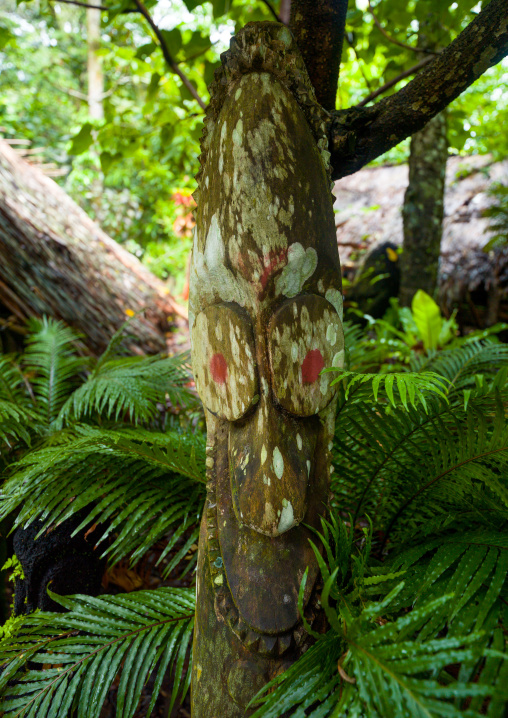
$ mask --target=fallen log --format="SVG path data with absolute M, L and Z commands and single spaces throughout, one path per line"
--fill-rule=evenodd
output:
M 186 311 L 175 302 L 165 285 L 142 265 L 138 259 L 124 249 L 103 231 L 86 214 L 56 183 L 22 158 L 4 141 L 0 139 L 0 318 L 9 315 L 11 324 L 21 323 L 31 316 L 50 315 L 63 321 L 85 335 L 85 343 L 92 352 L 99 353 L 104 349 L 112 335 L 128 316 L 137 315 L 133 320 L 130 329 L 135 338 L 128 347 L 133 351 L 149 353 L 175 349 L 187 332 Z

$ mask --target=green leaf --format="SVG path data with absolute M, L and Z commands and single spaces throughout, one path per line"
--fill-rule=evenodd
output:
M 170 53 L 173 59 L 176 60 L 178 54 L 182 46 L 182 37 L 181 32 L 179 28 L 174 28 L 171 30 L 161 30 L 162 35 Z
M 69 152 L 72 155 L 78 155 L 83 153 L 93 144 L 94 140 L 92 132 L 94 127 L 87 121 L 81 128 L 77 134 L 73 137 L 71 146 Z
M 0 642 L 0 661 L 10 679 L 4 686 L 0 707 L 7 718 L 20 714 L 40 718 L 67 718 L 75 697 L 79 694 L 77 718 L 99 718 L 105 696 L 120 673 L 116 715 L 120 718 L 133 718 L 143 687 L 163 654 L 163 670 L 174 670 L 173 698 L 184 696 L 189 686 L 183 669 L 194 619 L 194 591 L 190 589 L 161 588 L 155 591 L 140 591 L 124 595 L 95 598 L 80 595 L 61 597 L 49 592 L 53 599 L 68 609 L 67 613 L 38 613 L 28 616 L 18 625 L 15 636 Z M 26 670 L 31 659 L 35 665 L 43 663 L 58 667 Z M 159 669 L 155 699 L 161 686 Z
M 434 349 L 438 346 L 440 335 L 442 328 L 442 317 L 438 306 L 430 296 L 422 290 L 418 290 L 414 296 L 412 302 L 412 311 L 414 320 L 426 350 Z

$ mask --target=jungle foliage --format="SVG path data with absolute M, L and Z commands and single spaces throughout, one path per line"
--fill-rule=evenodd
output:
M 198 169 L 199 139 L 202 129 L 203 109 L 164 59 L 159 40 L 135 8 L 134 0 L 103 0 L 101 53 L 105 77 L 104 120 L 90 120 L 87 107 L 86 42 L 75 43 L 75 37 L 86 38 L 86 10 L 54 0 L 26 1 L 4 0 L 0 10 L 0 131 L 8 138 L 29 140 L 42 150 L 41 157 L 64 171 L 58 181 L 113 238 L 123 243 L 161 277 L 176 276 L 180 288 L 191 242 L 191 194 Z M 375 91 L 386 97 L 411 78 L 402 78 L 391 87 L 384 87 L 422 61 L 417 45 L 418 27 L 431 13 L 442 29 L 439 41 L 443 46 L 451 42 L 483 6 L 475 0 L 448 2 L 437 0 L 382 0 L 369 4 L 364 0 L 349 3 L 337 108 L 345 108 L 367 100 Z M 233 33 L 249 21 L 274 19 L 264 2 L 245 3 L 240 0 L 172 0 L 170 5 L 150 0 L 144 4 L 162 33 L 160 37 L 205 104 L 209 98 L 207 88 Z M 503 63 L 490 70 L 448 108 L 450 152 L 492 152 L 498 158 L 507 154 L 506 133 L 507 100 L 502 90 L 508 76 Z M 406 161 L 408 152 L 408 141 L 384 156 L 383 161 Z
M 260 697 L 255 716 L 277 718 L 285 711 L 294 716 L 475 716 L 503 717 L 507 702 L 508 655 L 506 650 L 508 542 L 508 431 L 506 424 L 508 348 L 492 334 L 449 339 L 444 348 L 426 349 L 397 337 L 379 353 L 379 336 L 387 327 L 376 322 L 367 333 L 346 322 L 349 370 L 336 376 L 339 398 L 334 448 L 331 516 L 313 542 L 324 582 L 321 599 L 330 627 L 289 671 Z M 127 557 L 133 566 L 158 539 L 165 536 L 171 549 L 182 535 L 186 539 L 165 570 L 192 571 L 195 562 L 183 561 L 195 539 L 204 495 L 204 439 L 201 410 L 188 385 L 187 357 L 146 359 L 122 356 L 121 332 L 95 365 L 76 352 L 76 337 L 61 324 L 48 320 L 32 324 L 24 355 L 1 357 L 2 456 L 5 463 L 0 516 L 14 516 L 15 527 L 42 520 L 42 530 L 85 508 L 84 526 L 98 524 L 97 550 L 103 550 L 112 565 Z M 119 673 L 118 716 L 133 716 L 147 678 L 155 672 L 153 706 L 165 671 L 173 667 L 172 703 L 188 690 L 188 654 L 193 624 L 194 590 L 181 588 L 162 588 L 96 598 L 51 596 L 67 609 L 67 613 L 37 613 L 10 621 L 0 646 L 2 706 L 5 717 L 98 717 L 104 697 Z

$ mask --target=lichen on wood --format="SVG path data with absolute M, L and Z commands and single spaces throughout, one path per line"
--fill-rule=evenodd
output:
M 275 23 L 248 24 L 233 40 L 213 83 L 203 138 L 196 227 L 191 268 L 190 320 L 193 365 L 207 420 L 207 503 L 202 525 L 199 551 L 192 696 L 194 718 L 247 716 L 246 705 L 261 686 L 292 663 L 308 642 L 298 611 L 298 592 L 305 569 L 309 569 L 303 604 L 310 623 L 316 614 L 316 586 L 318 565 L 308 539 L 326 511 L 330 463 L 329 445 L 334 425 L 335 395 L 323 368 L 343 362 L 341 275 L 336 242 L 323 111 L 316 101 L 304 64 L 288 29 Z

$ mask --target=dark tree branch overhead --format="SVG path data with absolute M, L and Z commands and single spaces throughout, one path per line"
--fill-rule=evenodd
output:
M 277 13 L 272 5 L 269 1 L 270 0 L 261 0 L 261 1 L 268 9 L 276 21 L 281 22 L 282 22 L 282 20 Z
M 508 0 L 492 0 L 462 33 L 424 68 L 414 79 L 398 92 L 370 107 L 353 107 L 346 110 L 332 112 L 330 124 L 330 148 L 334 179 L 351 174 L 424 127 L 430 119 L 440 112 L 462 93 L 490 67 L 496 64 L 508 54 Z
M 408 70 L 404 71 L 372 92 L 356 105 L 356 107 L 362 107 L 366 105 L 405 78 L 415 74 L 432 61 L 432 57 L 428 56 L 418 63 L 409 68 Z
M 375 13 L 370 0 L 368 0 L 369 11 L 373 18 L 374 23 L 383 36 L 391 43 L 414 52 L 422 52 L 432 54 L 437 54 L 436 52 L 424 48 L 418 47 L 414 47 L 398 40 L 387 32 L 382 25 Z
M 133 0 L 140 13 L 147 21 L 155 35 L 159 43 L 165 60 L 168 65 L 180 79 L 203 110 L 206 110 L 206 104 L 200 96 L 196 88 L 174 60 L 165 41 L 164 37 L 141 0 Z
M 165 41 L 164 37 L 141 0 L 133 0 L 136 5 L 136 9 L 129 9 L 122 11 L 122 14 L 131 13 L 139 13 L 144 17 L 150 26 L 158 41 L 165 60 L 170 68 L 180 79 L 203 110 L 206 110 L 206 104 L 200 96 L 196 88 L 185 74 L 180 68 L 178 64 L 173 58 Z M 103 11 L 111 11 L 110 7 L 102 5 L 85 3 L 80 0 L 57 0 L 57 1 L 86 8 L 95 9 Z
M 335 109 L 336 97 L 348 0 L 291 0 L 290 27 L 294 35 L 316 93 L 317 100 L 327 110 Z

